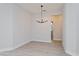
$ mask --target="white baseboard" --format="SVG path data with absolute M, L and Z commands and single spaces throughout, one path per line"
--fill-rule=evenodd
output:
M 61 39 L 52 39 L 55 40 L 63 40 Z
M 76 56 L 78 55 L 74 52 L 69 51 L 65 50 L 66 53 L 72 56 Z
M 26 41 L 13 47 L 13 49 L 19 48 L 20 47 L 24 45 L 25 44 L 29 43 L 31 41 Z
M 0 48 L 0 52 L 10 51 L 20 47 L 27 43 L 31 42 L 30 41 L 26 42 L 28 41 L 24 42 L 15 46 L 9 48 L 1 49 Z
M 51 38 L 50 40 L 44 40 L 36 39 L 32 39 L 32 41 L 36 41 L 43 42 L 51 42 Z
M 3 48 L 5 49 L 0 49 L 0 52 L 9 51 L 14 49 L 12 48 Z

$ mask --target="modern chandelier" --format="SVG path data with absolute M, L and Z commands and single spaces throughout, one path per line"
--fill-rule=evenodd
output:
M 41 5 L 40 8 L 41 6 L 41 19 L 39 20 L 35 20 L 39 23 L 44 23 L 48 21 L 46 20 L 45 20 L 43 16 L 43 12 L 47 11 L 42 9 L 44 8 L 43 7 L 45 6 Z

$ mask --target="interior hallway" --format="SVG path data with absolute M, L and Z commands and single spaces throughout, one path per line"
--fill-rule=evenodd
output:
M 7 56 L 69 56 L 69 55 L 65 53 L 63 47 L 62 46 L 62 42 L 60 41 L 53 41 L 52 43 L 42 42 L 34 41 L 32 41 L 24 45 L 23 46 L 16 49 L 12 51 L 9 51 L 0 53 L 0 55 Z

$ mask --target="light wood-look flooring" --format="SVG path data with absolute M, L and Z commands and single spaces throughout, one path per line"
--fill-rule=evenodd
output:
M 7 56 L 68 56 L 70 55 L 65 53 L 63 48 L 62 43 L 61 41 L 52 41 L 51 43 L 43 42 L 36 41 L 32 41 L 14 50 L 10 51 L 8 51 L 0 53 L 0 55 Z

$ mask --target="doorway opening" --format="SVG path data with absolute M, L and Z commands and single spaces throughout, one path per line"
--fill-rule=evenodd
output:
M 51 16 L 51 41 L 58 41 L 62 42 L 63 34 L 63 14 L 58 14 L 60 15 L 55 15 Z

